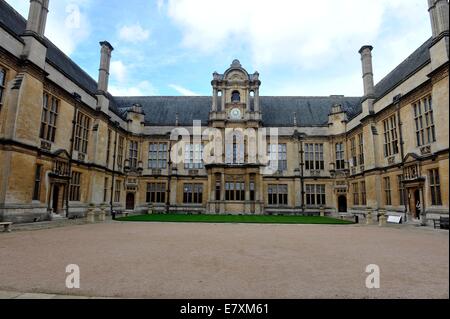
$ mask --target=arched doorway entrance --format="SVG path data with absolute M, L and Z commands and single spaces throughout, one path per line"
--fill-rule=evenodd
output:
M 126 210 L 134 210 L 135 206 L 135 194 L 133 193 L 127 193 L 126 198 Z
M 347 212 L 347 201 L 346 196 L 342 195 L 341 194 L 338 198 L 338 212 Z

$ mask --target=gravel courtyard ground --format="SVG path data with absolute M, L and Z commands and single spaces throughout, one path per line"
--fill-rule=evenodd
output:
M 143 298 L 449 298 L 449 232 L 409 226 L 386 227 L 355 225 L 276 225 L 254 224 L 219 224 L 115 222 L 104 223 L 81 225 L 8 233 L 0 233 L 0 291 L 11 291 L 88 296 Z M 381 272 L 381 289 L 367 289 L 365 285 L 366 275 L 365 269 L 368 264 L 378 264 Z M 65 286 L 67 264 L 78 264 L 81 272 L 81 288 L 69 290 Z

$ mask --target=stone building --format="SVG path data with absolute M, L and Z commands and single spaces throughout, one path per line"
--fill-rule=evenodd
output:
M 372 46 L 363 46 L 361 50 L 364 96 L 290 97 L 266 97 L 259 94 L 261 82 L 258 73 L 248 73 L 236 59 L 223 74 L 213 73 L 212 95 L 207 97 L 117 97 L 108 93 L 109 66 L 113 48 L 107 41 L 101 42 L 99 77 L 96 82 L 44 36 L 49 0 L 31 0 L 28 21 L 4 1 L 0 1 L 0 220 L 29 222 L 60 217 L 83 216 L 89 205 L 107 205 L 112 209 L 136 211 L 189 212 L 220 214 L 300 214 L 317 213 L 321 209 L 331 216 L 342 212 L 363 212 L 369 209 L 402 216 L 408 221 L 426 221 L 448 213 L 449 93 L 448 89 L 449 33 L 448 0 L 428 0 L 433 33 L 430 38 L 376 85 L 373 80 Z M 258 134 L 264 131 L 277 131 L 276 140 Z M 249 145 L 257 145 L 256 157 Z M 205 161 L 205 155 L 214 157 L 213 161 Z

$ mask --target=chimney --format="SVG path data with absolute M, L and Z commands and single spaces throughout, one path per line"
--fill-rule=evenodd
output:
M 49 0 L 30 0 L 29 13 L 26 28 L 26 33 L 33 33 L 42 37 L 43 37 L 45 30 L 46 19 L 48 11 Z
M 105 41 L 101 42 L 100 41 L 101 49 L 101 55 L 99 72 L 98 87 L 99 94 L 106 93 L 108 89 L 109 74 L 110 66 L 111 54 L 114 49 L 109 42 Z
M 428 0 L 428 4 L 431 23 L 432 28 L 432 32 L 433 38 L 437 38 L 443 33 L 449 30 L 449 5 L 448 0 Z
M 373 75 L 372 60 L 372 56 L 371 52 L 373 49 L 373 47 L 369 45 L 364 45 L 359 51 L 361 56 L 362 66 L 363 77 L 364 91 L 364 98 L 374 98 L 374 84 Z
M 43 41 L 49 5 L 49 0 L 30 0 L 29 14 L 25 31 L 23 35 L 21 36 L 25 43 L 21 57 L 32 62 L 44 70 L 45 67 L 45 61 L 47 48 L 45 42 Z

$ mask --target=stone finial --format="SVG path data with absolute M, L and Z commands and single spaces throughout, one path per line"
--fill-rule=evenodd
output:
M 294 112 L 293 115 L 293 122 L 294 126 L 297 126 L 297 112 Z
M 238 59 L 234 59 L 231 65 L 231 68 L 241 68 L 242 66 L 239 60 Z
M 175 126 L 179 126 L 179 114 L 177 111 L 176 114 Z

